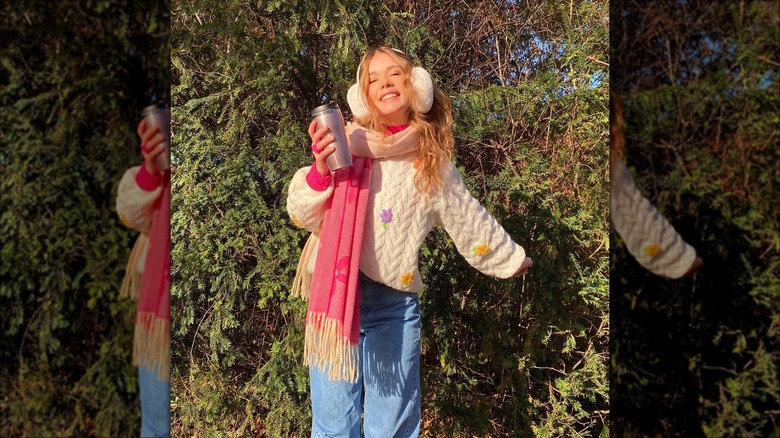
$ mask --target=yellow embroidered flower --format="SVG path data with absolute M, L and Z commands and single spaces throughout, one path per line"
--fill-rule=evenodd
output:
M 407 286 L 411 285 L 414 279 L 414 274 L 410 272 L 407 272 L 401 276 L 400 281 L 401 282 L 403 286 Z
M 303 228 L 303 224 L 297 219 L 297 217 L 293 215 L 291 218 L 294 224 L 299 227 Z
M 647 255 L 651 257 L 653 257 L 657 255 L 661 250 L 660 246 L 659 245 L 654 243 L 643 248 L 643 252 Z
M 472 253 L 478 256 L 484 256 L 490 249 L 488 245 L 484 243 L 471 248 Z

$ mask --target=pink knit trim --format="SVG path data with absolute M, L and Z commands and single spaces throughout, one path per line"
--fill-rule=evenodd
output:
M 391 134 L 395 134 L 402 131 L 408 127 L 409 126 L 408 124 L 404 124 L 404 125 L 391 126 L 387 126 L 386 128 Z
M 153 191 L 160 185 L 161 181 L 161 175 L 151 175 L 147 170 L 145 164 L 142 164 L 139 171 L 136 175 L 135 179 L 138 186 L 142 189 L 146 191 Z
M 317 170 L 315 162 L 310 170 L 307 175 L 306 180 L 310 188 L 316 191 L 324 191 L 329 187 L 332 177 L 330 173 L 326 175 L 323 175 Z

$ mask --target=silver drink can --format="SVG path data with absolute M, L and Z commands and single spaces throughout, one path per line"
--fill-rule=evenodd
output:
M 161 172 L 170 169 L 170 119 L 168 109 L 157 105 L 151 105 L 144 108 L 141 115 L 147 120 L 147 125 L 157 127 L 165 139 L 164 144 L 165 149 L 155 160 L 157 167 Z
M 352 166 L 352 158 L 349 149 L 345 129 L 345 125 L 342 113 L 336 103 L 329 103 L 317 107 L 311 113 L 312 119 L 317 120 L 318 129 L 324 125 L 328 127 L 331 133 L 334 137 L 334 141 L 332 144 L 335 148 L 335 152 L 328 156 L 326 160 L 330 171 L 333 172 L 343 168 Z

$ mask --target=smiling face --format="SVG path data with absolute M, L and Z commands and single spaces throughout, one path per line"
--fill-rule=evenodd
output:
M 376 111 L 383 123 L 389 126 L 408 124 L 412 96 L 408 85 L 408 73 L 395 58 L 384 52 L 378 52 L 370 59 L 367 71 L 368 75 L 367 100 Z

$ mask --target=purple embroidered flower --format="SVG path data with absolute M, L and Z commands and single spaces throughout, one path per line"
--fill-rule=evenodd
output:
M 383 209 L 380 215 L 380 218 L 382 222 L 382 226 L 386 229 L 387 229 L 388 225 L 392 220 L 393 216 L 392 209 L 390 208 L 388 209 Z

